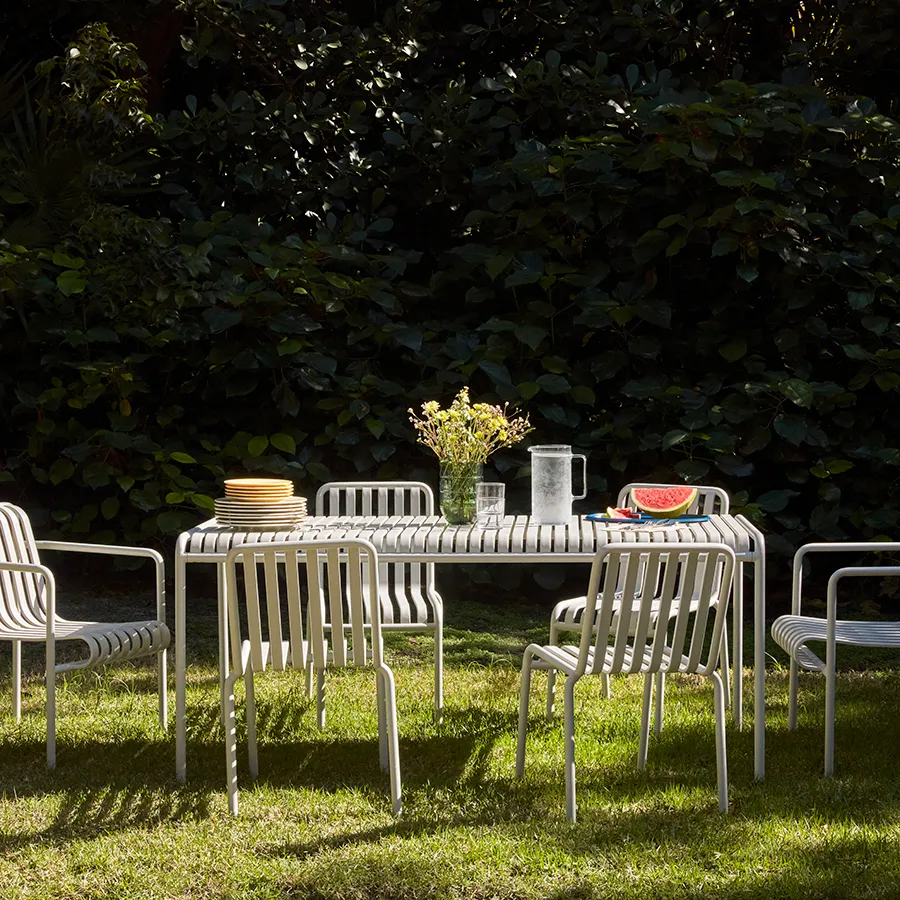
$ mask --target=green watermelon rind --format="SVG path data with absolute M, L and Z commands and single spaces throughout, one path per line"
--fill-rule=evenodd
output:
M 697 488 L 684 487 L 634 488 L 631 492 L 632 502 L 643 512 L 655 518 L 672 518 L 685 514 L 697 497 Z

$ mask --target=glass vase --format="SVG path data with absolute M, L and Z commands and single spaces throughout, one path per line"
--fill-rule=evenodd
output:
M 450 525 L 471 524 L 475 520 L 476 504 L 476 485 L 482 478 L 482 463 L 456 463 L 452 465 L 440 464 L 439 501 L 441 513 Z

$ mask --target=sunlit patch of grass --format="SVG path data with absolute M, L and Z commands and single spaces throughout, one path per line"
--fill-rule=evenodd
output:
M 784 666 L 768 674 L 767 780 L 753 782 L 752 674 L 748 669 L 744 732 L 728 727 L 731 814 L 717 812 L 711 687 L 701 678 L 670 678 L 664 732 L 652 738 L 647 770 L 636 771 L 642 679 L 615 677 L 612 700 L 603 700 L 597 679 L 584 679 L 576 693 L 579 822 L 565 823 L 562 724 L 543 720 L 545 675 L 534 678 L 525 779 L 514 780 L 519 668 L 524 644 L 546 637 L 546 609 L 462 602 L 448 608 L 445 722 L 432 723 L 433 647 L 430 637 L 393 634 L 386 643 L 397 681 L 405 812 L 399 820 L 390 815 L 387 776 L 379 768 L 373 673 L 341 671 L 327 677 L 327 727 L 319 732 L 301 672 L 259 677 L 260 779 L 254 784 L 247 773 L 242 686 L 238 686 L 240 817 L 228 815 L 213 625 L 201 617 L 192 621 L 188 700 L 188 783 L 174 780 L 174 740 L 157 727 L 154 670 L 145 664 L 71 677 L 60 685 L 58 769 L 49 773 L 44 766 L 43 688 L 38 654 L 29 655 L 22 723 L 0 716 L 0 898 L 409 898 L 648 898 L 895 897 L 900 879 L 900 758 L 896 749 L 894 710 L 900 700 L 900 671 L 844 669 L 838 679 L 837 778 L 822 779 L 824 684 L 819 676 L 802 677 L 800 728 L 787 732 L 787 673 Z M 9 697 L 8 654 L 0 657 L 0 694 Z

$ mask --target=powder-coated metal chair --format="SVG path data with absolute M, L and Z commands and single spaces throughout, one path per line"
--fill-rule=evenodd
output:
M 638 760 L 640 770 L 645 766 L 649 740 L 649 719 L 653 674 L 672 672 L 701 674 L 712 681 L 714 690 L 715 726 L 719 806 L 722 811 L 728 811 L 724 687 L 716 668 L 720 656 L 735 563 L 734 551 L 720 544 L 697 544 L 689 545 L 615 545 L 605 547 L 594 557 L 578 645 L 528 645 L 522 666 L 516 772 L 520 778 L 524 773 L 531 675 L 536 668 L 567 675 L 564 692 L 566 815 L 570 823 L 576 820 L 575 771 L 574 688 L 584 675 L 643 674 L 645 678 Z M 657 627 L 657 622 L 667 622 L 668 628 Z
M 431 632 L 434 638 L 434 713 L 436 723 L 441 721 L 443 710 L 443 601 L 435 586 L 435 568 L 433 563 L 381 563 L 379 571 L 379 590 L 383 632 Z M 314 513 L 318 516 L 354 517 L 359 516 L 434 516 L 435 504 L 432 489 L 424 482 L 404 481 L 369 482 L 363 481 L 326 483 L 317 490 Z
M 376 672 L 379 748 L 381 768 L 389 771 L 393 812 L 401 813 L 401 792 L 394 676 L 384 660 L 379 595 L 379 567 L 376 549 L 370 542 L 356 538 L 242 545 L 231 550 L 226 558 L 230 667 L 223 698 L 225 731 L 227 792 L 230 812 L 237 815 L 238 801 L 234 687 L 239 678 L 245 678 L 249 767 L 253 778 L 258 775 L 258 763 L 254 675 L 270 667 L 275 671 L 312 668 L 319 681 L 327 668 L 374 665 Z M 282 623 L 283 608 L 286 613 L 287 632 Z M 304 634 L 304 619 L 309 629 Z
M 165 623 L 165 575 L 163 558 L 157 551 L 147 548 L 54 541 L 35 541 L 29 519 L 24 510 L 10 503 L 0 501 L 0 640 L 12 642 L 13 712 L 17 721 L 21 718 L 21 646 L 23 642 L 46 644 L 45 674 L 46 688 L 47 766 L 53 768 L 56 762 L 56 676 L 69 671 L 98 668 L 103 665 L 153 655 L 157 657 L 159 706 L 159 723 L 164 730 L 167 726 L 166 651 L 170 642 L 170 633 Z M 51 570 L 43 564 L 39 554 L 41 550 L 149 558 L 154 563 L 156 576 L 156 619 L 127 622 L 75 621 L 64 618 L 57 613 L 55 580 Z M 87 656 L 74 661 L 57 663 L 57 642 L 80 641 L 85 645 Z
M 900 542 L 826 542 L 805 544 L 795 554 L 793 564 L 792 595 L 792 613 L 777 618 L 771 626 L 772 638 L 790 655 L 789 716 L 789 730 L 796 730 L 799 681 L 799 669 L 826 673 L 825 743 L 824 775 L 831 776 L 834 770 L 834 741 L 836 686 L 836 644 L 869 647 L 900 648 L 900 621 L 878 621 L 842 620 L 837 618 L 837 587 L 844 578 L 900 576 L 900 566 L 854 566 L 838 568 L 830 576 L 827 587 L 825 618 L 802 614 L 803 563 L 808 555 L 826 553 L 895 553 L 900 551 Z M 825 643 L 825 661 L 808 647 L 809 643 Z
M 565 639 L 565 634 L 580 633 L 581 622 L 585 607 L 585 597 L 581 596 L 560 601 L 552 609 L 550 624 L 550 644 L 554 645 Z M 724 489 L 714 486 L 697 485 L 697 497 L 686 512 L 691 515 L 728 514 L 730 509 L 730 497 Z M 637 488 L 654 487 L 685 487 L 681 485 L 643 483 L 628 483 L 619 492 L 616 503 L 617 507 L 633 506 L 632 491 Z M 654 718 L 654 727 L 657 734 L 661 732 L 663 720 L 665 683 L 665 675 L 661 671 L 657 680 L 656 702 Z M 546 715 L 548 719 L 553 718 L 555 702 L 555 672 L 549 673 Z M 726 705 L 730 692 L 728 645 L 727 639 L 723 644 L 723 671 L 726 689 Z M 605 674 L 601 680 L 603 693 L 607 700 L 611 695 L 609 679 Z

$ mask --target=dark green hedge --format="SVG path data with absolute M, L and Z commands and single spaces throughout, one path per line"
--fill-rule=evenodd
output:
M 604 506 L 620 482 L 650 479 L 721 483 L 771 534 L 776 550 L 807 538 L 890 533 L 899 516 L 896 485 L 900 440 L 892 411 L 900 384 L 897 303 L 898 127 L 870 100 L 844 91 L 878 93 L 866 76 L 893 25 L 891 4 L 876 16 L 868 3 L 759 19 L 786 4 L 533 2 L 449 8 L 433 2 L 361 7 L 353 14 L 288 2 L 185 0 L 143 14 L 175 17 L 161 110 L 151 128 L 133 91 L 134 59 L 100 27 L 82 35 L 80 69 L 70 60 L 21 93 L 15 71 L 0 99 L 7 134 L 0 185 L 3 242 L 0 246 L 0 491 L 48 511 L 63 533 L 146 539 L 175 532 L 206 514 L 224 473 L 243 471 L 287 474 L 307 496 L 328 477 L 435 476 L 436 466 L 415 443 L 405 410 L 429 397 L 447 401 L 466 383 L 478 399 L 510 400 L 531 414 L 536 442 L 566 442 L 589 454 L 592 506 Z M 525 502 L 524 449 L 497 456 L 497 471 Z M 868 40 L 872 49 L 849 78 L 846 55 Z M 52 178 L 41 165 L 48 151 L 61 163 Z M 807 43 L 771 39 L 805 29 Z

